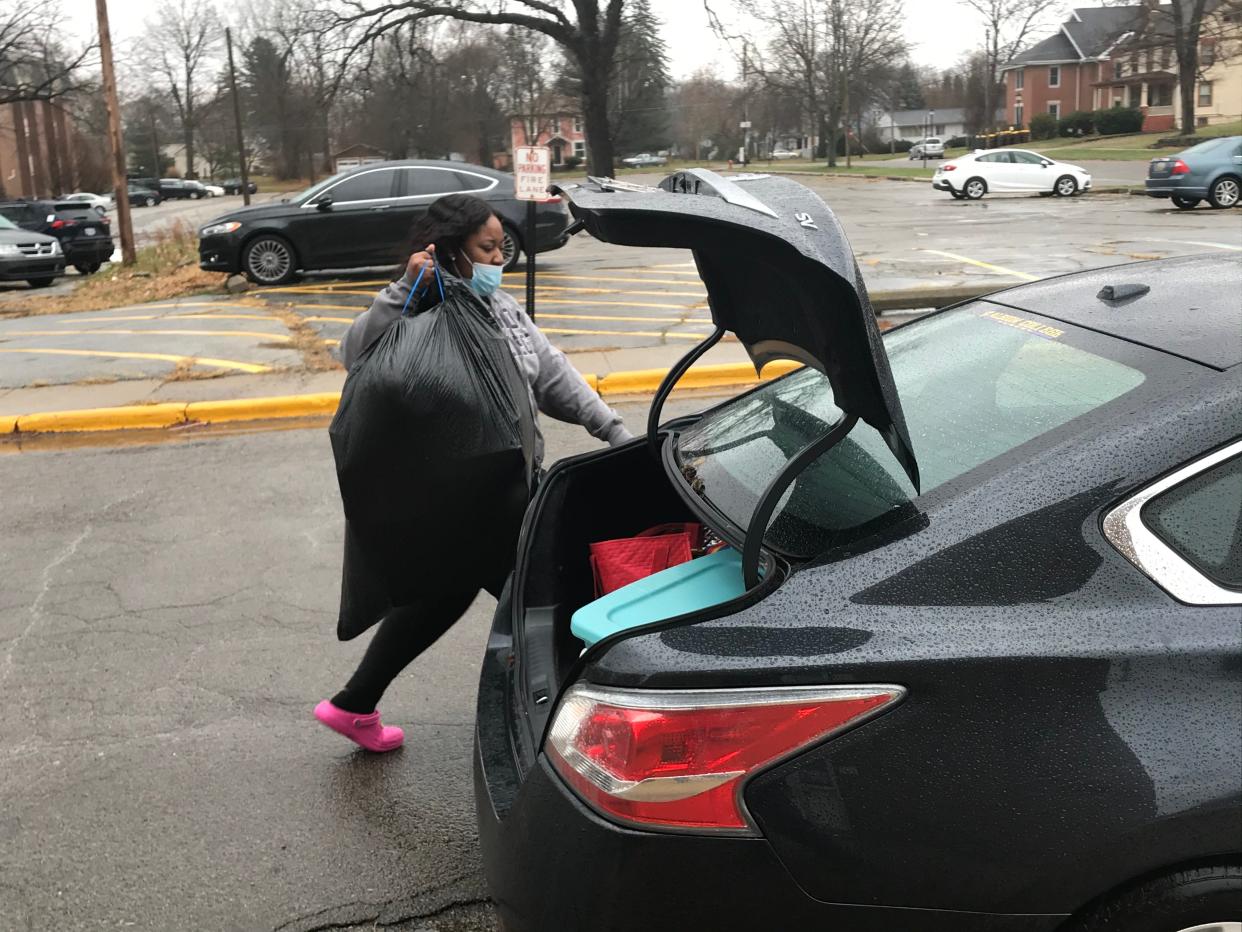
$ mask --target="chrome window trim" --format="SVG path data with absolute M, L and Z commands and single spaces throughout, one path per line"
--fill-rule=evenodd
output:
M 399 202 L 429 198 L 436 198 L 452 194 L 471 194 L 476 195 L 490 191 L 499 184 L 499 179 L 493 178 L 476 173 L 467 169 L 460 169 L 437 166 L 404 166 L 399 170 L 410 171 L 430 171 L 449 172 L 461 175 L 467 175 L 485 182 L 484 186 L 467 190 L 451 191 L 418 195 L 404 195 L 390 200 Z
M 355 179 L 364 175 L 380 171 L 397 171 L 397 167 L 389 166 L 384 166 L 352 174 L 342 179 L 331 186 L 319 192 L 313 197 L 299 205 L 301 210 L 316 206 L 318 201 L 342 184 Z M 389 202 L 395 199 L 390 196 L 386 197 L 348 201 L 334 201 L 333 206 L 366 204 L 384 202 Z
M 1149 529 L 1142 520 L 1142 509 L 1154 498 L 1219 464 L 1242 454 L 1241 438 L 1178 469 L 1139 492 L 1106 514 L 1103 521 L 1103 531 L 1109 542 L 1139 570 L 1176 599 L 1192 605 L 1242 605 L 1242 592 L 1231 590 L 1214 582 Z

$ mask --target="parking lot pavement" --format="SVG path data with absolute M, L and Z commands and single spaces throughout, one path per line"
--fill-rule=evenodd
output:
M 407 747 L 383 757 L 358 751 L 311 719 L 313 704 L 341 687 L 369 638 L 343 644 L 334 639 L 343 521 L 328 438 L 323 428 L 188 436 L 152 445 L 0 453 L 6 532 L 0 539 L 0 694 L 0 929 L 275 930 L 388 927 L 423 932 L 479 932 L 493 929 L 480 879 L 470 774 L 476 681 L 494 601 L 483 595 L 458 625 L 398 679 L 381 705 L 386 719 L 407 729 Z M 545 419 L 549 459 L 599 447 L 583 430 Z M 628 404 L 622 411 L 630 425 L 642 424 L 645 407 Z M 670 417 L 690 410 L 675 400 Z
M 956 201 L 926 184 L 811 176 L 800 179 L 833 206 L 850 239 L 870 290 L 977 285 L 1000 288 L 1048 276 L 1142 259 L 1205 252 L 1234 255 L 1242 251 L 1242 229 L 1236 211 L 1180 211 L 1147 197 L 1096 194 L 1068 199 L 994 195 L 979 201 Z M 0 321 L 0 387 L 33 383 L 62 384 L 168 375 L 178 370 L 200 376 L 234 371 L 277 372 L 299 363 L 291 342 L 306 348 L 308 335 L 329 352 L 393 273 L 390 269 L 346 276 L 312 274 L 291 285 L 256 290 L 241 298 L 203 298 L 79 315 Z M 564 248 L 538 256 L 537 321 L 553 341 L 568 352 L 690 346 L 711 331 L 710 314 L 691 256 L 682 250 L 617 248 L 579 235 Z M 225 199 L 167 204 L 153 210 L 220 210 Z M 524 272 L 506 274 L 505 289 L 524 302 Z

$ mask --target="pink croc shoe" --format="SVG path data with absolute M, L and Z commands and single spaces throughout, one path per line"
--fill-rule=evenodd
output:
M 363 715 L 356 714 L 337 707 L 330 700 L 323 700 L 314 708 L 314 715 L 323 724 L 353 741 L 364 749 L 375 752 L 384 752 L 393 750 L 403 745 L 404 733 L 400 727 L 381 725 L 379 710 Z

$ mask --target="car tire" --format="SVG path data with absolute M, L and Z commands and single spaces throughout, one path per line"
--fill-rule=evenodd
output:
M 93 274 L 99 270 L 101 263 L 87 263 L 82 265 L 75 264 L 74 268 L 82 275 L 84 276 Z
M 1182 870 L 1146 881 L 1095 904 L 1065 927 L 1065 932 L 1192 932 L 1236 929 L 1239 925 L 1237 917 L 1242 916 L 1242 864 L 1197 867 Z
M 295 277 L 297 269 L 295 254 L 292 245 L 285 238 L 275 234 L 260 234 L 245 245 L 242 252 L 242 269 L 247 278 L 255 284 L 273 286 L 287 283 Z
M 1195 208 L 1200 202 L 1200 198 L 1193 198 L 1176 195 L 1171 195 L 1171 202 L 1179 209 L 1187 210 Z
M 1078 190 L 1078 183 L 1076 179 L 1069 175 L 1063 175 L 1054 182 L 1053 191 L 1058 197 L 1070 197 L 1075 195 Z
M 154 207 L 156 204 L 155 198 L 147 197 L 144 202 L 146 207 Z
M 1218 179 L 1209 186 L 1207 200 L 1214 209 L 1223 209 L 1238 206 L 1242 198 L 1242 180 L 1235 176 L 1227 175 Z
M 977 200 L 982 198 L 987 192 L 987 184 L 984 179 L 976 176 L 968 179 L 963 188 L 963 192 L 967 199 Z
M 27 283 L 31 289 L 38 289 L 48 287 L 54 283 L 54 277 L 44 277 L 42 278 L 37 278 L 27 279 Z
M 502 222 L 504 237 L 502 244 L 502 253 L 504 257 L 503 267 L 506 272 L 514 270 L 521 260 L 522 254 L 522 239 L 516 228 L 507 222 Z

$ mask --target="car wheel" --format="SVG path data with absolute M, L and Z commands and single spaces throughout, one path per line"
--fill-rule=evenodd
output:
M 1060 197 L 1069 197 L 1074 195 L 1078 189 L 1078 183 L 1074 177 L 1067 175 L 1063 175 L 1055 181 L 1053 190 L 1056 195 Z
M 521 257 L 522 251 L 520 234 L 507 222 L 503 224 L 504 238 L 502 243 L 503 267 L 505 271 L 512 271 L 517 265 Z
M 292 246 L 282 237 L 272 234 L 262 234 L 246 245 L 243 254 L 242 266 L 246 275 L 251 281 L 261 285 L 277 285 L 286 283 L 294 277 L 296 270 Z
M 52 285 L 55 277 L 47 277 L 43 278 L 35 278 L 27 280 L 28 285 L 32 288 L 44 288 Z
M 963 191 L 965 195 L 968 199 L 981 199 L 987 192 L 987 185 L 983 178 L 975 177 L 968 180 L 964 186 Z
M 1211 185 L 1208 191 L 1208 201 L 1214 209 L 1223 209 L 1237 206 L 1242 195 L 1242 184 L 1237 177 L 1230 176 L 1221 177 Z
M 89 275 L 98 271 L 101 265 L 97 263 L 80 264 L 75 264 L 74 268 L 82 275 Z
M 1242 923 L 1235 918 L 1242 914 L 1242 864 L 1201 867 L 1179 871 L 1147 881 L 1096 904 L 1066 927 L 1066 932 L 1242 932 Z
M 1200 198 L 1191 198 L 1178 195 L 1172 195 L 1171 199 L 1174 205 L 1180 209 L 1187 210 L 1195 208 L 1200 202 Z
M 145 199 L 145 206 L 150 207 L 155 206 L 156 202 L 154 198 L 149 197 Z

